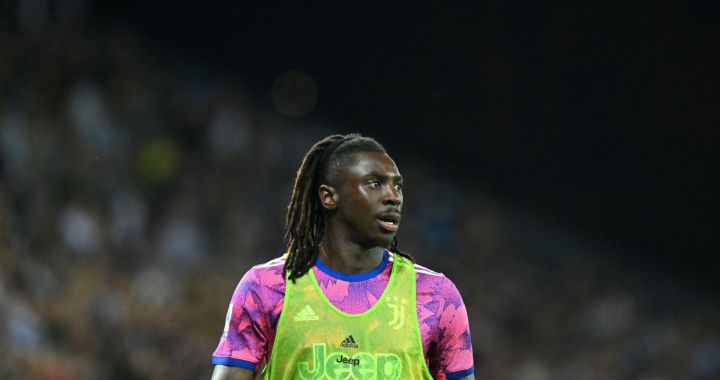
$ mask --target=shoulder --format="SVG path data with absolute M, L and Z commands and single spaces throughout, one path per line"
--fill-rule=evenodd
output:
M 267 262 L 253 266 L 247 271 L 239 282 L 235 290 L 233 297 L 233 301 L 246 302 L 248 297 L 257 298 L 256 301 L 270 297 L 274 294 L 284 294 L 285 284 L 285 280 L 283 276 L 283 270 L 285 262 L 285 257 L 279 257 Z
M 435 271 L 417 263 L 413 263 L 416 280 L 416 291 L 419 303 L 429 305 L 454 305 L 459 308 L 463 303 L 462 298 L 456 286 L 451 279 L 444 274 L 440 272 Z M 389 260 L 394 260 L 392 253 Z
M 460 305 L 462 304 L 462 299 L 458 290 L 452 280 L 442 273 L 431 270 L 421 265 L 415 264 L 417 293 L 419 297 L 425 296 L 446 304 L 450 303 Z
M 456 290 L 454 285 L 442 272 L 437 272 L 417 263 L 409 263 L 413 266 L 415 274 L 417 291 L 418 295 L 431 295 L 440 296 L 447 292 L 447 288 L 450 287 Z M 396 256 L 391 253 L 390 256 L 390 261 L 393 262 Z
M 282 277 L 282 274 L 285 262 L 285 256 L 280 256 L 264 263 L 258 264 L 250 268 L 246 275 L 249 274 L 260 276 L 272 276 L 270 277 L 278 276 Z
M 419 264 L 415 263 L 414 268 L 417 278 L 423 277 L 423 278 L 427 277 L 429 279 L 433 279 L 437 281 L 443 281 L 447 278 L 443 273 L 434 271 L 426 267 Z

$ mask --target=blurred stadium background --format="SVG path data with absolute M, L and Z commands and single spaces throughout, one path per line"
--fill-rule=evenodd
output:
M 67 0 L 2 1 L 0 13 L 0 379 L 209 379 L 211 354 L 220 336 L 229 297 L 245 269 L 282 253 L 283 218 L 295 170 L 310 144 L 329 133 L 358 131 L 379 138 L 395 158 L 407 182 L 401 245 L 422 263 L 450 275 L 465 298 L 471 322 L 478 379 L 544 380 L 557 379 L 720 379 L 720 326 L 717 198 L 720 35 L 716 2 L 592 5 L 567 1 L 549 4 L 436 4 L 395 10 L 372 5 L 308 4 L 286 7 L 207 0 L 163 2 Z

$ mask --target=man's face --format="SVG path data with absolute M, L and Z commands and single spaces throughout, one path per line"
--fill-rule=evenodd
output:
M 350 164 L 339 174 L 336 188 L 339 198 L 335 217 L 340 218 L 340 222 L 344 224 L 353 239 L 362 246 L 367 248 L 379 246 L 384 247 L 390 246 L 400 224 L 401 210 L 403 200 L 402 189 L 402 178 L 393 160 L 385 153 L 374 152 L 354 153 Z

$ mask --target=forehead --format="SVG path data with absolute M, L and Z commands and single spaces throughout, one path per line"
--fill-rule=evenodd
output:
M 374 174 L 389 176 L 399 176 L 400 174 L 395 162 L 386 153 L 374 152 L 362 152 L 358 153 L 354 153 L 349 163 L 344 170 L 347 176 L 356 177 L 363 177 Z

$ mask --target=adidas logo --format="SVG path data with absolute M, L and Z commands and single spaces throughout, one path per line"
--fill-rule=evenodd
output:
M 310 305 L 306 305 L 294 318 L 295 321 L 311 321 L 318 320 L 319 318 L 314 312 Z
M 341 342 L 340 346 L 342 347 L 351 348 L 355 348 L 355 349 L 359 348 L 358 344 L 355 341 L 352 335 L 349 335 L 346 339 Z

